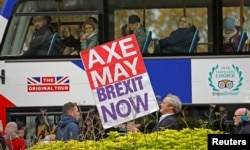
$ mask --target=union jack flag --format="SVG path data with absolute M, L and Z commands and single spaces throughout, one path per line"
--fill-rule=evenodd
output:
M 69 84 L 70 82 L 70 80 L 68 76 L 45 76 L 43 77 L 27 77 L 27 84 L 30 85 L 37 85 L 46 83 L 61 84 Z

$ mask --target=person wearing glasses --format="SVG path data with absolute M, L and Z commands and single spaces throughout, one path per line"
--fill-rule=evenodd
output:
M 177 29 L 170 34 L 169 36 L 159 40 L 160 52 L 164 54 L 169 53 L 188 53 L 189 51 L 190 45 L 191 45 L 194 34 L 197 29 L 196 28 L 193 24 L 192 19 L 190 16 L 181 16 L 178 23 L 178 29 Z M 199 42 L 199 38 L 198 36 L 198 40 Z
M 246 108 L 239 108 L 235 111 L 233 119 L 234 121 L 234 125 L 236 126 L 236 130 L 235 133 L 238 134 L 250 134 L 250 113 L 248 109 Z

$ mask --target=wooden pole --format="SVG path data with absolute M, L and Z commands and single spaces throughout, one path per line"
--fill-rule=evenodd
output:
M 183 0 L 183 16 L 186 16 L 186 0 Z
M 240 26 L 242 30 L 243 28 L 244 19 L 243 12 L 244 4 L 244 0 L 240 0 Z

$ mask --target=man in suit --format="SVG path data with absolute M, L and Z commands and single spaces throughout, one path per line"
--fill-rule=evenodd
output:
M 168 94 L 164 99 L 160 105 L 160 110 L 161 116 L 159 121 L 154 127 L 152 130 L 152 132 L 158 131 L 166 129 L 177 129 L 176 115 L 180 112 L 182 108 L 182 104 L 181 101 L 178 96 L 170 94 Z

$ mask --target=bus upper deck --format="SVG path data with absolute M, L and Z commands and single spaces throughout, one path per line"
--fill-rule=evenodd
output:
M 200 39 L 194 53 L 190 54 L 180 54 L 182 55 L 220 55 L 229 54 L 233 55 L 236 53 L 227 53 L 223 52 L 223 18 L 229 16 L 235 19 L 235 24 L 245 29 L 249 35 L 248 6 L 250 5 L 250 1 L 224 0 L 206 0 L 199 2 L 192 0 L 179 0 L 174 2 L 166 1 L 159 1 L 153 2 L 149 0 L 139 1 L 141 0 L 128 0 L 124 2 L 118 3 L 114 0 L 103 1 L 99 0 L 89 1 L 91 0 L 77 1 L 61 0 L 57 1 L 51 0 L 41 1 L 37 0 L 29 1 L 31 0 L 25 1 L 19 0 L 11 12 L 8 25 L 5 31 L 4 38 L 2 41 L 1 56 L 20 56 L 20 52 L 24 49 L 27 48 L 33 31 L 31 21 L 32 17 L 36 15 L 51 16 L 51 23 L 54 29 L 61 34 L 61 29 L 68 25 L 71 30 L 72 34 L 77 32 L 79 24 L 83 23 L 89 16 L 95 17 L 98 20 L 99 44 L 114 40 L 122 36 L 121 31 L 121 27 L 127 23 L 127 19 L 129 15 L 134 14 L 138 15 L 141 19 L 141 24 L 145 27 L 147 31 L 152 31 L 152 39 L 160 39 L 169 36 L 171 32 L 177 28 L 177 24 L 180 16 L 187 15 L 192 17 L 193 23 L 199 32 Z M 237 53 L 248 53 L 249 49 L 249 40 L 247 39 L 242 45 L 242 49 Z M 148 54 L 151 56 L 161 56 L 165 54 L 156 53 L 155 46 L 149 50 Z M 178 54 L 167 54 L 173 56 L 178 55 Z M 11 1 L 11 3 L 15 3 L 15 1 Z

